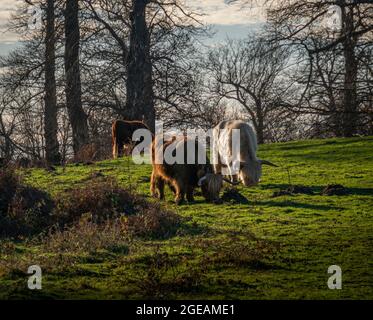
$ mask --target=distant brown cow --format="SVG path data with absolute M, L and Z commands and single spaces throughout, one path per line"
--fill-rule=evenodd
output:
M 187 164 L 187 138 L 183 137 L 175 137 L 170 141 L 164 141 L 162 150 L 158 142 L 159 140 L 157 136 L 152 143 L 152 156 L 153 170 L 151 180 L 151 194 L 156 197 L 162 200 L 164 199 L 164 188 L 165 184 L 169 185 L 171 189 L 175 194 L 175 200 L 176 204 L 181 204 L 184 200 L 185 194 L 189 203 L 194 201 L 193 193 L 196 187 L 200 186 L 202 190 L 203 195 L 207 201 L 216 202 L 220 202 L 219 195 L 224 179 L 220 174 L 214 174 L 211 166 L 208 162 L 205 164 Z M 177 163 L 170 165 L 165 161 L 161 164 L 156 164 L 156 152 L 164 152 L 172 143 L 175 143 L 175 153 L 180 148 L 184 148 L 184 164 Z M 196 140 L 194 148 L 194 155 L 197 155 L 197 151 L 203 149 Z
M 115 120 L 112 126 L 112 142 L 113 158 L 115 159 L 124 154 L 125 149 L 132 146 L 136 146 L 140 142 L 134 143 L 132 140 L 133 134 L 136 130 L 141 129 L 145 129 L 150 130 L 142 121 L 131 121 Z

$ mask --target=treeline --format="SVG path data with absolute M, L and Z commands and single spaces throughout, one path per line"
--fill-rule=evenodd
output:
M 211 34 L 210 30 L 200 22 L 200 12 L 193 12 L 179 0 L 29 0 L 24 2 L 10 22 L 10 28 L 17 31 L 22 39 L 22 45 L 0 61 L 0 158 L 8 160 L 24 157 L 34 160 L 46 159 L 50 163 L 59 163 L 73 157 L 78 158 L 87 152 L 99 158 L 109 156 L 111 147 L 110 134 L 112 121 L 116 119 L 143 120 L 154 130 L 155 118 L 163 120 L 167 127 L 195 127 L 210 128 L 223 119 L 238 118 L 252 121 L 260 143 L 305 138 L 337 136 L 373 135 L 372 89 L 373 7 L 370 1 L 335 0 L 339 22 L 329 25 L 334 13 L 329 11 L 334 1 L 324 2 L 287 0 L 279 2 L 264 1 L 269 19 L 260 31 L 250 33 L 243 41 L 231 41 L 208 48 L 203 43 Z M 40 11 L 40 24 L 34 27 Z

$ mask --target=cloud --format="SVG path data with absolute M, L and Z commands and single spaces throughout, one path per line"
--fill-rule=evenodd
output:
M 201 19 L 205 24 L 224 25 L 245 25 L 261 23 L 265 21 L 265 12 L 261 6 L 253 4 L 251 5 L 245 5 L 240 1 L 229 4 L 227 0 L 185 0 L 187 6 L 197 13 L 205 15 Z
M 184 0 L 186 4 L 190 9 L 199 14 L 203 14 L 201 20 L 208 25 L 223 26 L 230 26 L 228 34 L 234 34 L 237 30 L 243 35 L 242 27 L 246 26 L 259 24 L 265 21 L 265 12 L 260 6 L 250 5 L 252 6 L 244 5 L 239 1 L 228 5 L 227 0 Z M 0 0 L 0 50 L 3 53 L 15 43 L 18 41 L 18 35 L 8 31 L 6 25 L 12 13 L 14 12 L 21 0 Z M 225 32 L 220 34 L 225 36 Z
M 11 15 L 17 7 L 19 0 L 0 0 L 0 43 L 4 43 L 15 42 L 17 41 L 17 36 L 15 33 L 7 31 L 7 24 Z

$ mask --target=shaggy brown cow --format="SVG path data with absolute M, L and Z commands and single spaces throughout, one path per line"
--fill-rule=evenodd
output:
M 113 158 L 115 159 L 124 154 L 124 150 L 130 147 L 134 147 L 141 142 L 134 143 L 132 140 L 133 134 L 136 130 L 141 129 L 145 129 L 149 130 L 146 124 L 141 121 L 130 121 L 116 120 L 112 126 L 112 140 Z
M 184 200 L 185 194 L 189 203 L 194 201 L 193 193 L 196 187 L 200 186 L 204 197 L 208 201 L 216 203 L 220 201 L 219 194 L 224 180 L 222 176 L 213 173 L 212 167 L 209 163 L 203 164 L 198 164 L 196 160 L 193 164 L 187 164 L 187 138 L 183 137 L 174 138 L 170 141 L 163 142 L 163 149 L 161 149 L 162 145 L 159 144 L 159 139 L 155 138 L 152 145 L 152 156 L 153 170 L 151 180 L 151 194 L 156 197 L 162 200 L 164 199 L 164 186 L 167 183 L 175 194 L 175 200 L 176 204 L 181 204 Z M 175 154 L 180 148 L 184 148 L 184 164 L 176 163 L 171 165 L 163 161 L 163 165 L 155 162 L 157 152 L 163 152 L 175 142 Z M 198 149 L 203 151 L 203 147 L 195 140 L 194 151 L 194 155 L 197 155 Z

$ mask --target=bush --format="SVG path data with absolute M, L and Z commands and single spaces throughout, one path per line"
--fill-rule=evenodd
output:
M 96 223 L 101 223 L 107 220 L 122 216 L 135 214 L 140 208 L 146 206 L 144 199 L 132 194 L 126 190 L 119 187 L 115 181 L 98 178 L 90 181 L 89 185 L 70 190 L 60 197 L 56 199 L 56 207 L 55 214 L 57 219 L 60 223 L 67 224 L 78 220 L 83 216 L 90 216 L 91 220 Z
M 149 202 L 144 198 L 134 194 L 125 189 L 121 188 L 115 181 L 108 179 L 97 179 L 96 181 L 92 181 L 89 186 L 81 187 L 70 191 L 56 200 L 56 205 L 55 214 L 56 220 L 62 227 L 79 221 L 83 217 L 94 223 L 101 224 L 105 223 L 109 220 L 119 220 L 121 224 L 123 231 L 139 237 L 162 238 L 166 238 L 175 234 L 181 222 L 181 217 L 172 212 L 163 210 L 159 204 Z
M 14 172 L 10 170 L 2 170 L 0 174 L 0 236 L 19 236 L 39 234 L 43 232 L 49 232 L 51 227 L 55 227 L 55 231 L 70 228 L 85 221 L 96 225 L 110 225 L 119 224 L 123 234 L 152 238 L 166 238 L 175 234 L 181 223 L 181 217 L 172 212 L 163 210 L 159 204 L 151 202 L 122 188 L 113 180 L 101 176 L 90 180 L 89 185 L 70 190 L 58 197 L 53 201 L 48 194 L 32 187 L 24 185 Z M 92 225 L 89 230 L 93 230 Z
M 56 230 L 48 235 L 43 242 L 45 251 L 62 254 L 64 253 L 81 255 L 86 254 L 94 254 L 103 249 L 115 252 L 121 249 L 121 252 L 128 251 L 128 239 L 127 235 L 123 233 L 119 221 L 108 221 L 103 224 L 98 224 L 90 222 L 82 218 L 79 222 L 70 227 L 63 230 Z
M 9 169 L 0 171 L 0 236 L 12 236 L 29 235 L 42 232 L 47 230 L 52 222 L 51 213 L 53 209 L 53 202 L 48 194 L 44 192 L 29 186 L 23 185 L 21 179 L 12 170 Z

